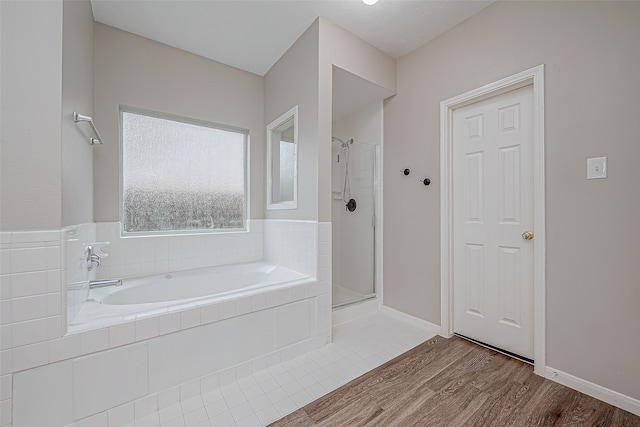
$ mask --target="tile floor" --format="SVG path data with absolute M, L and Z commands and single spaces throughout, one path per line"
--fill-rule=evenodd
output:
M 173 427 L 264 426 L 288 414 L 432 337 L 433 333 L 380 313 L 376 313 L 333 327 L 333 342 L 322 348 L 289 361 L 268 368 L 216 389 L 162 409 L 138 420 L 126 427 Z

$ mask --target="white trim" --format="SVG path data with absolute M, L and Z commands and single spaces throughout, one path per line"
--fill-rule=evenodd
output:
M 381 302 L 377 297 L 369 300 L 356 303 L 352 305 L 336 308 L 332 310 L 332 327 L 376 312 L 380 311 Z
M 274 210 L 297 209 L 298 173 L 298 134 L 299 130 L 298 123 L 298 105 L 296 105 L 266 126 L 267 155 L 267 180 L 267 186 L 266 190 L 267 200 L 267 210 Z M 272 203 L 272 188 L 273 184 L 272 169 L 272 153 L 273 147 L 272 132 L 291 120 L 293 120 L 293 126 L 295 155 L 293 186 L 293 200 L 281 202 Z
M 171 236 L 237 233 L 249 233 L 248 224 L 250 216 L 250 133 L 249 129 L 232 126 L 195 118 L 125 105 L 117 104 L 118 118 L 119 140 L 118 142 L 119 154 L 118 164 L 119 170 L 119 209 L 120 237 L 125 238 L 147 237 L 154 236 Z M 141 116 L 148 118 L 158 119 L 218 130 L 233 132 L 244 135 L 243 149 L 244 153 L 243 163 L 244 171 L 244 178 L 243 198 L 244 214 L 243 218 L 244 226 L 240 228 L 182 230 L 153 230 L 128 232 L 124 230 L 125 217 L 124 212 L 124 141 L 123 117 L 124 113 Z
M 289 223 L 310 223 L 315 224 L 330 223 L 328 222 L 321 222 L 314 220 L 308 220 L 286 219 L 268 218 L 264 218 L 259 220 L 263 221 Z
M 374 214 L 375 218 L 374 227 L 374 268 L 375 287 L 374 291 L 381 304 L 383 303 L 383 297 L 384 293 L 383 284 L 383 229 L 384 225 L 383 216 L 383 157 L 384 131 L 381 129 L 381 144 L 376 147 L 375 155 L 376 163 L 374 172 L 375 176 L 374 188 L 375 194 L 374 198 L 375 200 Z M 382 115 L 384 114 L 383 107 L 381 104 Z
M 453 110 L 521 87 L 532 85 L 534 98 L 533 136 L 534 204 L 534 360 L 534 372 L 539 375 L 544 375 L 545 359 L 545 252 L 546 244 L 545 239 L 544 132 L 544 64 L 440 102 L 440 139 L 441 226 L 441 335 L 448 338 L 454 333 L 453 329 L 452 240 L 452 157 L 452 130 L 451 132 Z
M 640 416 L 640 400 L 633 398 L 612 390 L 558 370 L 548 367 L 545 367 L 544 376 L 548 379 L 583 393 L 634 414 Z
M 437 325 L 419 318 L 410 315 L 387 306 L 382 305 L 381 310 L 382 313 L 396 319 L 428 331 L 436 335 L 440 334 L 441 330 L 441 327 Z

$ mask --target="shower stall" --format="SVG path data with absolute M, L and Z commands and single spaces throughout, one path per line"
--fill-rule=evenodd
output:
M 375 233 L 376 192 L 377 184 L 376 174 L 377 166 L 378 146 L 358 141 L 357 139 L 334 136 L 332 140 L 332 296 L 334 308 L 362 301 L 376 296 Z

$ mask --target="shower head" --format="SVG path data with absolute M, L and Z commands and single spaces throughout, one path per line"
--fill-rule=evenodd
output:
M 349 139 L 350 140 L 345 141 L 337 137 L 333 136 L 332 137 L 332 142 L 340 142 L 342 148 L 346 148 L 349 146 L 347 145 L 353 144 L 354 141 L 353 138 Z

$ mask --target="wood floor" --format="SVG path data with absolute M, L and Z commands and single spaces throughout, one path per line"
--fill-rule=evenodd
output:
M 533 374 L 533 368 L 529 365 L 456 337 L 448 339 L 435 337 L 272 424 L 273 427 L 309 426 L 473 426 L 640 426 L 640 417 Z

